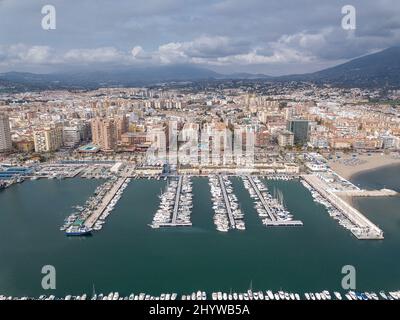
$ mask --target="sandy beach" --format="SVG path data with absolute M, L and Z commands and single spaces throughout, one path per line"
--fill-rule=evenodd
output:
M 370 156 L 366 155 L 358 155 L 357 158 L 354 158 L 350 155 L 346 156 L 344 155 L 339 159 L 329 160 L 328 163 L 331 169 L 335 171 L 343 177 L 350 180 L 352 176 L 361 172 L 376 169 L 382 167 L 396 164 L 400 164 L 400 157 L 391 155 L 379 154 L 374 154 Z

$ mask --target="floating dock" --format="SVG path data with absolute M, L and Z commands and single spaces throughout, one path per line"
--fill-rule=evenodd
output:
M 267 226 L 303 226 L 303 222 L 299 220 L 281 220 L 276 217 L 273 212 L 273 211 L 270 206 L 265 200 L 258 187 L 251 176 L 246 176 L 255 192 L 256 192 L 258 198 L 262 204 L 268 215 L 270 220 L 263 223 Z
M 236 227 L 236 225 L 232 212 L 230 201 L 227 195 L 226 187 L 223 180 L 222 176 L 218 176 L 220 187 L 221 188 L 227 211 L 228 217 L 231 227 L 231 228 L 235 229 Z
M 303 222 L 298 220 L 292 220 L 290 221 L 269 221 L 264 224 L 267 226 L 303 226 Z
M 181 176 L 179 176 L 178 184 L 176 192 L 175 201 L 173 211 L 173 213 L 171 225 L 175 226 L 178 224 L 176 223 L 179 206 L 179 202 L 182 189 L 182 185 L 183 177 Z
M 269 217 L 272 222 L 276 222 L 277 220 L 278 219 L 274 216 L 270 207 L 266 202 L 259 189 L 251 176 L 247 176 L 247 178 L 252 186 L 258 197 L 258 198 L 262 203 Z
M 178 182 L 175 193 L 174 203 L 172 211 L 172 217 L 170 221 L 171 222 L 158 222 L 155 224 L 159 227 L 188 227 L 192 226 L 192 223 L 187 221 L 179 221 L 178 217 L 179 213 L 179 210 L 181 206 L 180 200 L 181 200 L 182 189 L 184 177 L 182 176 L 177 176 L 178 178 Z
M 192 223 L 174 223 L 170 222 L 172 223 L 158 223 L 158 225 L 160 228 L 163 227 L 191 227 L 192 225 Z

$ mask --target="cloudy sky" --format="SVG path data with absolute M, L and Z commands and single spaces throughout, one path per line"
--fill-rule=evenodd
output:
M 400 0 L 197 0 L 0 0 L 0 72 L 12 71 L 49 72 L 79 69 L 100 69 L 130 66 L 189 64 L 204 67 L 224 73 L 239 72 L 263 73 L 273 75 L 289 74 L 315 71 L 388 47 L 400 45 Z M 356 9 L 356 31 L 342 30 L 341 22 L 343 15 L 341 11 L 344 5 L 353 5 Z M 42 30 L 42 6 L 52 4 L 56 10 L 56 30 Z

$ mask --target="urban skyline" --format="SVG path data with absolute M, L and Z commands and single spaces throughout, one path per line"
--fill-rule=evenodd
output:
M 232 0 L 66 1 L 0 0 L 0 300 L 131 300 L 131 313 L 142 319 L 166 315 L 191 319 L 194 315 L 263 317 L 270 301 L 400 300 L 400 229 L 399 218 L 400 196 L 400 5 L 394 0 L 362 0 L 346 1 Z

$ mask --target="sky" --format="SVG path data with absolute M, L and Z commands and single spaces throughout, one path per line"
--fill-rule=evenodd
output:
M 17 71 L 44 73 L 77 70 L 100 70 L 118 67 L 157 66 L 187 64 L 206 68 L 223 73 L 245 72 L 278 75 L 312 72 L 336 65 L 354 58 L 400 44 L 400 0 L 394 0 L 187 0 L 0 0 L 0 72 Z M 346 30 L 342 29 L 342 9 L 343 5 L 352 5 L 356 10 L 356 30 Z M 56 11 L 56 29 L 48 30 L 42 29 L 42 20 L 46 15 L 41 13 L 43 5 L 53 5 Z

